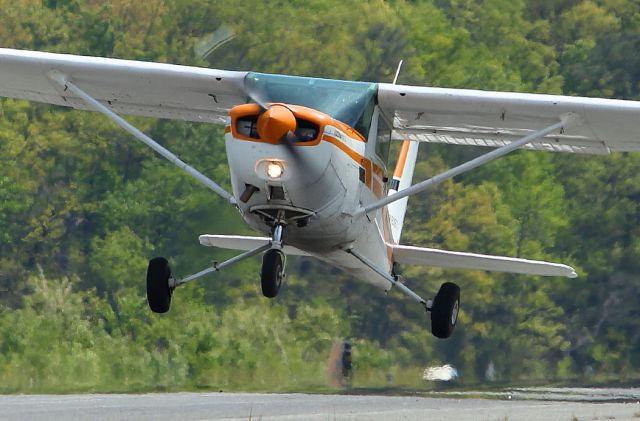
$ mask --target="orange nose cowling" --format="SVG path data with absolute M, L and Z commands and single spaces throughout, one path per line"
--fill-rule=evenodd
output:
M 287 107 L 280 105 L 273 105 L 259 116 L 257 123 L 257 130 L 260 137 L 268 141 L 277 142 L 290 131 L 295 131 L 296 127 L 296 120 L 294 115 Z

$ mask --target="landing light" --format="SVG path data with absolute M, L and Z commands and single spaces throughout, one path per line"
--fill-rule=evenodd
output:
M 276 179 L 280 178 L 284 171 L 284 169 L 282 163 L 275 161 L 270 161 L 267 165 L 266 171 L 268 176 L 272 179 Z

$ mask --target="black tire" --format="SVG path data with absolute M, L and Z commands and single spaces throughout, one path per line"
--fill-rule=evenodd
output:
M 450 337 L 457 322 L 458 314 L 460 303 L 460 289 L 455 283 L 447 282 L 442 285 L 433 301 L 433 305 L 431 311 L 432 334 L 437 337 L 443 339 Z
M 276 297 L 282 284 L 284 257 L 282 251 L 271 249 L 264 253 L 261 274 L 261 280 L 262 292 L 265 297 L 272 298 Z
M 165 313 L 170 309 L 171 297 L 173 291 L 169 286 L 169 279 L 171 276 L 171 271 L 167 260 L 162 257 L 158 257 L 149 261 L 147 273 L 147 298 L 150 309 L 156 313 Z

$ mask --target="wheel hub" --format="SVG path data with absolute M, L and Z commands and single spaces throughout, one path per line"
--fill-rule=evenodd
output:
M 451 317 L 451 324 L 454 325 L 456 324 L 459 310 L 459 300 L 456 300 L 453 307 Z

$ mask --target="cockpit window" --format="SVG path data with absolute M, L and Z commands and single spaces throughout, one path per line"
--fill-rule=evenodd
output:
M 378 119 L 376 142 L 375 146 L 376 154 L 384 164 L 386 166 L 388 162 L 392 129 L 382 114 L 379 114 Z
M 375 103 L 373 98 L 371 98 L 368 103 L 365 107 L 359 119 L 356 124 L 352 127 L 362 135 L 367 140 L 371 126 L 372 117 Z
M 246 89 L 263 102 L 278 102 L 295 105 L 300 105 L 320 111 L 352 127 L 356 125 L 377 93 L 377 85 L 374 83 L 345 81 L 303 77 L 265 74 L 250 72 L 245 79 Z M 361 133 L 366 137 L 369 133 Z

